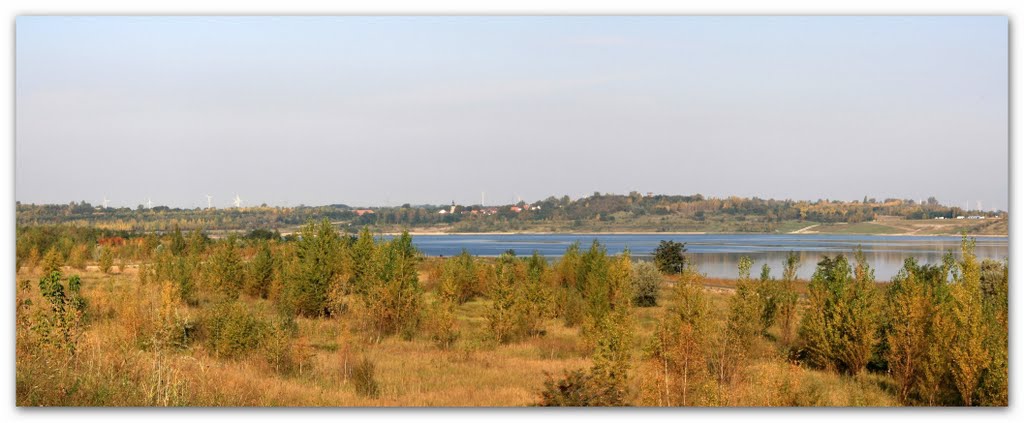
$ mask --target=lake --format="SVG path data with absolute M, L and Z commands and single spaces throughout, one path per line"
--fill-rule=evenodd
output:
M 455 256 L 465 249 L 475 256 L 496 256 L 507 250 L 514 250 L 517 255 L 529 255 L 536 251 L 548 258 L 559 258 L 571 243 L 579 241 L 584 251 L 595 238 L 606 246 L 609 254 L 618 254 L 628 248 L 634 257 L 649 258 L 662 239 L 685 243 L 688 257 L 696 263 L 700 271 L 710 277 L 733 278 L 737 277 L 737 262 L 741 256 L 748 256 L 755 262 L 751 272 L 755 276 L 759 275 L 761 265 L 767 262 L 772 269 L 772 276 L 781 277 L 782 266 L 788 252 L 793 251 L 801 256 L 801 264 L 798 273 L 801 278 L 810 278 L 817 262 L 822 255 L 850 254 L 860 247 L 873 268 L 877 280 L 890 280 L 901 268 L 905 258 L 914 257 L 923 263 L 938 263 L 946 251 L 951 250 L 959 257 L 960 237 L 947 236 L 894 236 L 802 234 L 798 235 L 752 234 L 708 234 L 676 235 L 656 234 L 601 234 L 579 235 L 545 234 L 496 235 L 484 234 L 462 235 L 418 235 L 413 237 L 414 244 L 427 256 Z M 976 253 L 979 258 L 1002 260 L 1008 256 L 1008 237 L 978 237 L 976 241 Z

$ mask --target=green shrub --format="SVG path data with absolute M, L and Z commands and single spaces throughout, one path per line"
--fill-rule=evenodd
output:
M 639 307 L 652 307 L 657 305 L 657 300 L 661 275 L 657 268 L 653 263 L 647 262 L 640 262 L 634 268 L 634 274 L 632 279 L 633 303 Z
M 271 327 L 269 323 L 252 313 L 244 304 L 237 302 L 222 302 L 213 306 L 208 313 L 203 326 L 206 343 L 214 355 L 225 358 L 240 358 L 257 349 L 271 332 Z

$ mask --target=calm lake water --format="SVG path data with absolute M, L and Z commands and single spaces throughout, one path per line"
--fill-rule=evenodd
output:
M 606 246 L 610 254 L 617 254 L 628 248 L 634 257 L 649 258 L 661 239 L 686 243 L 687 255 L 696 262 L 700 271 L 711 277 L 735 278 L 737 274 L 737 262 L 741 256 L 749 256 L 754 262 L 751 274 L 759 276 L 761 264 L 767 262 L 772 269 L 772 276 L 781 277 L 782 265 L 788 252 L 793 251 L 801 255 L 801 265 L 798 272 L 801 278 L 809 278 L 822 255 L 849 254 L 860 247 L 874 269 L 877 280 L 889 280 L 899 271 L 906 257 L 914 257 L 923 263 L 938 263 L 946 251 L 951 250 L 959 258 L 960 237 L 913 236 L 827 235 L 717 234 L 685 235 L 650 234 L 610 235 L 551 235 L 547 234 L 495 235 L 419 235 L 413 237 L 414 244 L 427 256 L 456 256 L 464 249 L 477 256 L 496 256 L 509 249 L 514 250 L 517 255 L 529 255 L 536 251 L 548 258 L 559 258 L 571 243 L 578 241 L 585 250 L 595 238 Z M 1002 260 L 1008 257 L 1008 237 L 978 237 L 976 241 L 976 254 L 981 258 Z

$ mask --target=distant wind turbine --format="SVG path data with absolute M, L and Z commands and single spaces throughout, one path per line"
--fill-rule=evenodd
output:
M 234 201 L 234 206 L 237 208 L 241 208 L 242 200 L 238 194 L 236 194 Z
M 104 195 L 103 202 L 103 208 L 108 208 L 109 200 Z
M 206 196 L 207 200 L 207 204 L 208 204 L 207 208 L 212 208 L 212 196 L 208 194 Z
M 154 206 L 153 205 L 151 198 L 150 197 L 147 201 L 147 208 L 151 208 L 150 209 Z

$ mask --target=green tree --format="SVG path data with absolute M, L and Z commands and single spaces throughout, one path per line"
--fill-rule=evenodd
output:
M 171 237 L 170 249 L 172 254 L 176 256 L 179 256 L 184 254 L 187 247 L 187 244 L 178 225 L 175 225 Z
M 208 266 L 207 280 L 210 290 L 220 299 L 232 300 L 237 299 L 244 284 L 244 271 L 234 235 L 222 242 L 218 243 L 211 256 Z
M 742 256 L 738 262 L 739 277 L 734 295 L 729 300 L 729 313 L 727 318 L 724 342 L 720 349 L 718 368 L 719 384 L 726 385 L 732 382 L 733 377 L 748 356 L 761 328 L 761 306 L 755 287 L 750 278 L 750 270 L 752 263 L 750 257 Z
M 787 256 L 784 266 L 779 299 L 779 309 L 781 338 L 784 345 L 791 346 L 794 335 L 794 331 L 797 323 L 797 318 L 796 314 L 799 297 L 796 287 L 797 270 L 799 266 L 800 260 L 799 255 L 791 251 Z
M 591 371 L 595 382 L 603 390 L 611 393 L 615 404 L 624 405 L 628 393 L 630 364 L 631 360 L 633 323 L 632 318 L 632 307 L 633 295 L 631 291 L 632 268 L 631 259 L 628 250 L 610 264 L 607 274 L 607 294 L 608 308 L 593 316 L 596 320 L 594 329 L 595 349 L 592 357 L 593 365 Z
M 668 274 L 677 274 L 682 271 L 686 263 L 685 252 L 686 252 L 685 243 L 680 243 L 669 240 L 662 240 L 654 252 L 654 262 L 661 272 Z
M 359 233 L 358 237 L 352 247 L 352 274 L 350 278 L 350 284 L 354 292 L 360 294 L 365 294 L 367 291 L 367 282 L 371 277 L 370 273 L 373 272 L 373 262 L 376 252 L 376 245 L 373 236 L 368 227 L 364 226 Z
M 105 246 L 101 248 L 99 263 L 100 270 L 104 273 L 110 273 L 113 265 L 113 258 L 112 247 L 108 246 Z
M 248 295 L 260 298 L 268 298 L 270 287 L 274 273 L 275 266 L 273 252 L 268 241 L 261 241 L 258 245 L 256 253 L 249 264 L 245 290 Z
M 690 406 L 698 403 L 690 392 L 704 383 L 708 378 L 708 358 L 712 333 L 709 303 L 702 286 L 702 277 L 691 263 L 684 268 L 680 281 L 674 286 L 669 304 L 651 346 L 651 356 L 662 370 L 662 381 L 658 385 L 662 403 L 669 406 Z
M 863 370 L 871 356 L 876 340 L 878 323 L 877 304 L 877 290 L 874 286 L 874 275 L 859 252 L 856 273 L 844 256 L 839 255 L 832 259 L 826 256 L 821 259 L 809 285 L 809 306 L 800 325 L 800 335 L 808 361 L 815 366 L 837 370 L 850 374 L 856 374 Z
M 413 246 L 411 237 L 406 230 L 401 235 L 377 248 L 373 262 L 373 271 L 369 273 L 370 277 L 366 282 L 367 293 L 364 297 L 369 313 L 370 325 L 374 331 L 378 341 L 385 336 L 400 332 L 407 339 L 414 335 L 422 320 L 422 290 L 419 284 L 416 266 L 421 258 L 417 249 Z
M 312 317 L 330 314 L 328 303 L 328 294 L 333 286 L 338 283 L 343 272 L 341 256 L 344 252 L 341 237 L 326 218 L 318 223 L 308 222 L 301 230 L 299 239 L 296 244 L 296 261 L 286 288 L 286 299 L 296 313 Z
M 952 289 L 953 306 L 952 311 L 954 332 L 950 350 L 953 378 L 964 404 L 968 406 L 976 404 L 977 390 L 980 378 L 989 363 L 990 356 L 985 344 L 989 328 L 985 325 L 980 282 L 980 269 L 974 253 L 974 240 L 968 241 L 965 235 L 962 244 L 962 258 L 959 264 L 959 275 Z

